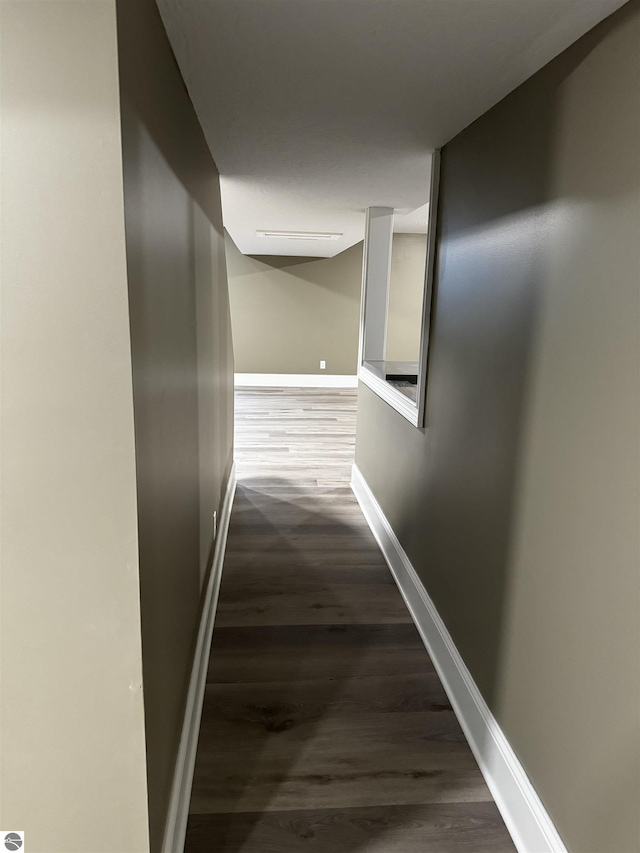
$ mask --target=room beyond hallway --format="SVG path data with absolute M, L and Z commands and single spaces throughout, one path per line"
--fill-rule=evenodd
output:
M 187 833 L 186 853 L 337 853 L 498 852 L 515 850 L 423 645 L 349 485 L 355 435 L 355 391 L 260 389 L 237 392 L 236 451 L 238 482 L 214 634 Z

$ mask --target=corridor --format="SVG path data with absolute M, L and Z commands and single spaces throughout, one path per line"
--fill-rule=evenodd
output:
M 236 458 L 238 481 L 213 639 L 187 833 L 186 853 L 450 853 L 501 853 L 515 849 L 458 724 L 435 671 L 349 485 L 355 440 L 356 391 L 263 389 L 236 392 Z

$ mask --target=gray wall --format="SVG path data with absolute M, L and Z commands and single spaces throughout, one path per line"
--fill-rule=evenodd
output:
M 236 369 L 239 373 L 328 374 L 355 374 L 357 363 L 362 267 L 362 243 L 358 244 L 331 259 L 320 259 L 293 257 L 243 256 L 227 234 L 226 244 Z M 326 360 L 326 372 L 319 369 L 320 360 Z
M 150 0 L 122 1 L 117 4 L 127 250 L 135 419 L 144 684 L 151 846 L 156 851 L 161 842 L 192 660 L 203 579 L 209 563 L 213 531 L 212 514 L 220 505 L 232 461 L 233 365 L 218 175 L 178 70 L 155 4 Z
M 386 359 L 394 361 L 419 361 L 427 241 L 426 234 L 393 233 L 387 322 Z
M 640 4 L 633 0 L 443 147 L 435 306 L 425 430 L 418 431 L 363 386 L 359 393 L 356 460 L 432 597 L 476 681 L 573 853 L 629 853 L 640 850 L 639 821 L 638 554 L 640 206 Z
M 0 826 L 24 830 L 29 853 L 114 853 L 148 852 L 147 802 L 140 624 L 133 410 L 122 183 L 115 2 L 2 2 L 1 37 L 1 191 L 2 445 L 1 522 L 2 730 Z
M 357 371 L 357 363 L 362 273 L 362 242 L 330 259 L 242 255 L 227 233 L 226 249 L 235 351 L 235 367 L 239 373 L 330 374 L 354 375 Z M 392 261 L 387 345 L 389 359 L 417 360 L 419 347 L 422 280 L 424 276 L 425 237 L 413 234 L 395 234 Z M 327 362 L 326 371 L 319 370 L 320 359 Z

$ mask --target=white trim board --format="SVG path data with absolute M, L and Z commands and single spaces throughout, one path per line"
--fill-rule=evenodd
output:
M 481 770 L 519 853 L 568 853 L 566 848 L 516 755 L 475 684 L 448 631 L 377 501 L 358 468 L 354 464 L 351 485 L 365 517 L 380 547 L 439 675 Z
M 235 387 L 316 387 L 339 388 L 357 388 L 359 378 L 355 375 L 298 374 L 257 374 L 235 373 Z
M 419 407 L 390 383 L 378 376 L 363 364 L 358 372 L 358 378 L 383 400 L 394 409 L 408 420 L 415 426 L 418 427 L 421 420 Z
M 161 853 L 183 853 L 185 840 L 198 739 L 215 615 L 221 579 L 231 512 L 236 486 L 235 463 L 230 472 L 220 514 L 220 521 L 216 538 L 212 563 L 204 591 L 202 607 L 181 735 L 176 761 Z

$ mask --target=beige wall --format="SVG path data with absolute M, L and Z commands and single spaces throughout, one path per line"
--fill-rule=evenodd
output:
M 386 358 L 393 361 L 419 361 L 426 255 L 426 234 L 397 233 L 393 235 L 387 323 Z
M 161 844 L 190 673 L 204 576 L 210 562 L 213 534 L 213 512 L 219 509 L 232 461 L 233 369 L 226 273 L 218 175 L 176 65 L 156 7 L 152 0 L 121 0 L 117 3 L 123 140 L 127 257 L 131 319 L 139 526 L 142 627 L 151 846 L 156 851 Z
M 1 827 L 26 830 L 26 848 L 30 853 L 148 851 L 136 510 L 134 440 L 117 70 L 115 4 L 109 0 L 94 2 L 10 2 L 2 1 L 2 185 L 1 280 L 2 317 L 2 586 Z
M 362 243 L 358 244 L 331 259 L 314 259 L 294 257 L 254 257 L 242 255 L 227 234 L 226 244 L 236 369 L 239 373 L 330 374 L 355 374 L 357 363 L 362 267 Z M 326 371 L 320 371 L 320 360 L 326 360 Z
M 636 853 L 640 850 L 638 586 L 639 449 L 640 111 L 640 4 L 633 0 L 443 148 L 435 310 L 425 430 L 418 431 L 366 388 L 360 389 L 356 459 L 437 606 L 465 660 L 572 853 Z
M 331 259 L 242 255 L 227 233 L 226 245 L 236 370 L 241 373 L 328 374 L 356 374 L 357 363 L 362 275 L 362 242 Z M 394 234 L 388 322 L 387 358 L 399 360 L 417 360 L 419 351 L 420 323 L 418 318 L 421 312 L 425 254 L 424 235 Z M 320 360 L 326 360 L 326 371 L 320 371 Z

